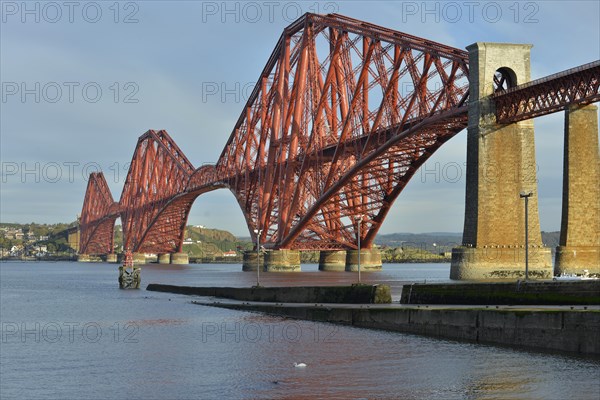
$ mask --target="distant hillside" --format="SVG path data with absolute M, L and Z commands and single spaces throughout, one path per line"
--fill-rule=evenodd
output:
M 195 241 L 198 240 L 216 242 L 236 242 L 237 238 L 229 232 L 224 230 L 205 228 L 206 227 L 188 225 L 186 228 L 186 232 L 183 238 L 190 238 Z
M 408 233 L 381 234 L 376 237 L 375 244 L 383 248 L 400 249 L 402 251 L 384 251 L 384 256 L 394 260 L 400 258 L 415 258 L 424 259 L 429 258 L 428 253 L 435 257 L 442 253 L 450 252 L 452 248 L 460 245 L 462 241 L 462 233 L 452 232 L 431 232 L 418 234 Z M 50 251 L 68 251 L 66 229 L 76 225 L 76 222 L 61 224 L 36 224 L 0 223 L 0 248 L 9 249 L 14 245 L 37 244 L 47 245 Z M 196 225 L 186 226 L 184 250 L 194 257 L 211 258 L 222 257 L 225 252 L 236 251 L 240 258 L 243 250 L 250 250 L 253 246 L 250 237 L 237 237 L 225 230 L 211 229 Z M 553 251 L 559 242 L 560 232 L 542 232 L 542 242 Z M 115 245 L 119 252 L 122 248 L 122 227 L 118 224 L 115 228 Z M 303 256 L 307 261 L 314 262 L 318 260 L 318 252 L 304 252 Z
M 252 243 L 249 241 L 240 240 L 227 231 L 216 229 L 211 229 L 199 226 L 187 225 L 184 237 L 183 251 L 188 253 L 191 257 L 195 257 L 207 260 L 212 259 L 217 259 L 222 258 L 224 253 L 234 251 L 237 253 L 237 257 L 240 258 L 243 250 L 248 250 L 252 248 Z
M 433 232 L 429 233 L 416 234 L 408 233 L 398 233 L 379 235 L 375 238 L 375 243 L 380 246 L 395 247 L 410 247 L 437 253 L 447 251 L 451 251 L 451 248 L 458 246 L 462 243 L 462 233 L 438 232 Z M 555 232 L 541 232 L 542 236 L 542 241 L 547 247 L 554 248 L 559 244 L 560 232 Z
M 462 241 L 462 233 L 444 233 L 433 232 L 431 233 L 423 233 L 419 234 L 407 233 L 398 233 L 379 235 L 375 238 L 375 244 L 384 247 L 390 247 L 397 248 L 408 247 L 436 253 L 446 252 L 451 251 L 452 248 L 460 245 Z

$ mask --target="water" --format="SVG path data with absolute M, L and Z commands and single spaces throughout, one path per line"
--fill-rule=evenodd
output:
M 0 361 L 0 399 L 93 399 L 300 398 L 310 397 L 436 399 L 600 399 L 600 360 L 541 353 L 427 338 L 417 336 L 271 317 L 259 314 L 193 305 L 190 297 L 165 293 L 117 289 L 117 273 L 115 264 L 43 263 L 0 263 L 0 319 L 2 326 Z M 151 266 L 142 268 L 143 287 L 149 282 L 188 285 L 249 286 L 255 282 L 256 274 L 242 272 L 239 265 L 194 265 L 189 267 Z M 442 264 L 384 265 L 384 272 L 363 274 L 364 281 L 386 281 L 397 287 L 399 281 L 446 281 L 450 266 Z M 302 274 L 261 274 L 261 283 L 273 286 L 319 279 L 319 285 L 353 281 L 357 275 L 346 273 L 321 273 L 309 265 Z M 292 363 L 302 361 L 309 365 L 304 369 L 294 368 Z

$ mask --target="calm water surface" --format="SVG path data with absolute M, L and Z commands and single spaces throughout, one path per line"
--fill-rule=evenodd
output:
M 322 397 L 354 398 L 459 399 L 600 399 L 600 360 L 594 360 L 426 338 L 416 336 L 270 317 L 259 314 L 192 305 L 190 297 L 142 290 L 118 290 L 116 264 L 44 263 L 0 263 L 0 319 L 2 326 L 0 361 L 0 399 L 104 399 L 297 398 Z M 144 287 L 150 282 L 186 285 L 251 286 L 257 277 L 252 273 L 242 273 L 240 265 L 193 265 L 184 267 L 146 266 L 142 272 Z M 396 289 L 403 281 L 445 281 L 450 273 L 448 264 L 386 264 L 382 272 L 363 274 L 364 280 L 392 284 Z M 320 273 L 314 265 L 303 266 L 304 273 L 296 274 L 261 274 L 261 283 L 267 286 L 290 284 L 330 284 L 354 281 L 355 273 Z M 293 368 L 295 361 L 309 364 L 305 369 Z

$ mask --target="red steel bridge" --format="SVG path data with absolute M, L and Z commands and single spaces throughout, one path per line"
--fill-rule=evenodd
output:
M 180 252 L 188 216 L 194 200 L 203 193 L 226 187 L 233 193 L 244 215 L 250 233 L 256 243 L 255 230 L 260 232 L 260 243 L 271 249 L 331 250 L 356 248 L 358 230 L 363 248 L 370 247 L 391 206 L 419 167 L 446 142 L 467 126 L 469 91 L 469 59 L 466 51 L 336 14 L 324 15 L 306 14 L 285 29 L 280 37 L 234 127 L 216 164 L 195 168 L 166 131 L 148 131 L 139 138 L 120 199 L 114 201 L 102 172 L 90 175 L 80 220 L 80 254 L 107 254 L 113 252 L 113 231 L 116 218 L 122 218 L 125 252 L 166 253 Z M 492 96 L 498 123 L 510 123 L 562 110 L 570 104 L 587 104 L 600 100 L 600 61 L 515 87 L 501 71 L 496 78 L 497 92 Z M 361 216 L 361 229 L 357 230 L 357 216 Z

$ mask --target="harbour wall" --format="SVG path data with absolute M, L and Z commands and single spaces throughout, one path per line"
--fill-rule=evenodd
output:
M 474 305 L 600 305 L 600 280 L 590 280 L 588 281 L 546 281 L 542 282 L 530 281 L 523 281 L 499 283 L 471 283 L 449 284 L 415 284 L 403 286 L 400 304 L 447 304 Z
M 372 304 L 391 303 L 391 294 L 390 287 L 386 285 L 367 285 L 333 286 L 287 287 L 261 287 L 243 288 L 221 287 L 199 287 L 153 284 L 149 284 L 146 290 L 175 293 L 189 295 L 218 297 L 242 301 L 250 301 L 284 303 L 323 303 Z
M 362 328 L 377 329 L 485 344 L 505 345 L 536 350 L 565 352 L 600 357 L 600 310 L 585 310 L 583 306 L 576 309 L 554 309 L 462 308 L 431 308 L 424 306 L 363 305 L 341 306 L 277 304 L 256 304 L 208 303 L 194 302 L 199 304 L 239 310 L 263 312 L 268 314 L 298 319 L 349 325 Z

